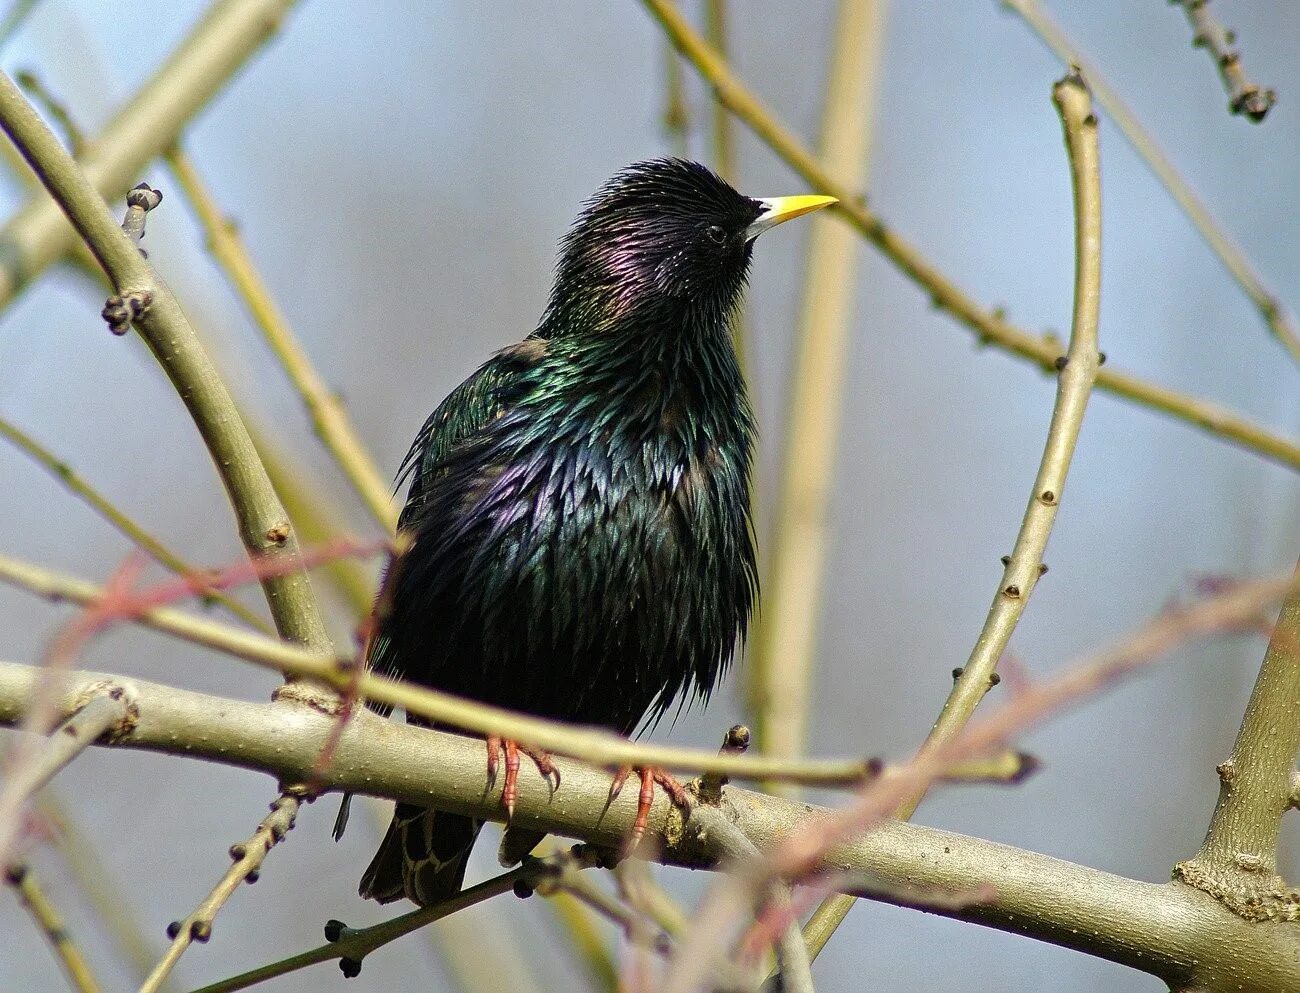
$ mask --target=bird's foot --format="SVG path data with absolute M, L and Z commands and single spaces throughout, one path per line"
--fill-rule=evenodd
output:
M 560 772 L 548 752 L 523 745 L 511 739 L 504 739 L 495 735 L 488 735 L 486 739 L 487 753 L 487 769 L 489 782 L 495 783 L 500 755 L 505 754 L 505 778 L 503 786 L 502 801 L 507 813 L 507 823 L 512 819 L 517 796 L 517 783 L 520 766 L 520 754 L 527 755 L 553 790 L 560 785 Z
M 630 774 L 634 771 L 638 774 L 640 782 L 637 813 L 630 833 L 624 846 L 625 852 L 629 854 L 637 848 L 647 828 L 649 815 L 654 798 L 655 784 L 659 785 L 675 805 L 685 813 L 690 813 L 691 800 L 684 786 L 664 769 L 653 767 L 620 766 L 615 774 L 610 790 L 610 802 L 617 798 Z

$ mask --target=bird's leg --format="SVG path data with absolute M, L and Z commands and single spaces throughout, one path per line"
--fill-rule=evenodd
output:
M 630 774 L 634 771 L 638 773 L 640 784 L 637 813 L 625 849 L 629 853 L 636 849 L 648 826 L 648 818 L 654 798 L 655 784 L 659 785 L 675 805 L 685 813 L 689 813 L 691 802 L 685 787 L 664 769 L 655 767 L 635 767 L 626 765 L 618 768 L 610 787 L 610 802 L 616 799 Z
M 502 801 L 507 813 L 507 821 L 512 820 L 515 803 L 517 799 L 517 783 L 520 766 L 520 754 L 527 755 L 534 763 L 538 771 L 553 789 L 559 786 L 560 774 L 549 753 L 496 735 L 488 735 L 486 739 L 487 751 L 487 769 L 489 782 L 495 783 L 498 768 L 499 754 L 505 753 L 505 780 L 503 786 Z

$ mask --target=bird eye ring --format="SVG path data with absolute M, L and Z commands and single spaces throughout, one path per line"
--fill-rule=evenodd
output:
M 705 233 L 709 240 L 716 244 L 722 244 L 726 239 L 726 234 L 722 227 L 717 225 L 710 225 L 705 229 Z

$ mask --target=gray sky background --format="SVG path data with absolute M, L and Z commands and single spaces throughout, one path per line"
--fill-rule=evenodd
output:
M 491 351 L 528 333 L 544 303 L 555 243 L 585 197 L 622 164 L 670 150 L 662 126 L 664 44 L 633 0 L 559 4 L 528 0 L 507 5 L 303 3 L 278 37 L 193 125 L 186 142 L 326 379 L 338 387 L 385 471 L 394 470 L 427 411 Z M 1053 383 L 1021 362 L 983 349 L 867 247 L 857 268 L 857 309 L 815 693 L 815 752 L 904 756 L 923 736 L 980 625 L 1024 507 L 1050 411 Z M 974 296 L 1032 328 L 1068 329 L 1073 261 L 1068 173 L 1049 89 L 1062 67 L 995 1 L 891 3 L 870 196 L 873 207 Z M 1090 410 L 1047 559 L 1052 566 L 1012 644 L 1031 674 L 1045 674 L 1155 612 L 1200 573 L 1264 573 L 1295 561 L 1300 510 L 1294 474 L 1161 417 L 1099 394 Z M 1264 646 L 1258 638 L 1197 647 L 1032 735 L 1046 769 L 1022 788 L 950 790 L 927 802 L 918 819 L 1153 881 L 1197 848 L 1216 792 L 1213 765 L 1226 755 Z M 240 551 L 215 476 L 178 401 L 137 340 L 110 337 L 99 318 L 100 295 L 69 271 L 47 276 L 0 320 L 0 407 L 193 559 L 221 564 Z M 1150 2 L 1050 5 L 1132 104 L 1285 301 L 1300 301 L 1297 135 L 1300 130 L 1300 7 L 1218 0 L 1213 9 L 1239 33 L 1249 72 L 1282 96 L 1263 126 L 1230 117 L 1217 77 L 1177 9 Z M 1102 123 L 1105 238 L 1102 343 L 1113 365 L 1226 404 L 1295 437 L 1300 419 L 1300 376 L 1242 294 L 1112 126 Z M 226 847 L 251 832 L 272 794 L 267 780 L 216 766 L 101 751 L 80 759 L 57 783 L 152 938 L 192 908 L 226 867 Z M 913 912 L 861 904 L 815 968 L 820 990 L 948 990 L 971 983 L 1003 990 L 1157 991 L 1159 982 L 1078 954 Z M 306 809 L 294 834 L 218 919 L 212 943 L 191 949 L 176 972 L 184 989 L 317 945 L 325 918 L 364 924 L 381 916 L 354 893 L 376 837 L 363 816 L 341 845 L 327 840 L 334 801 Z M 203 9 L 195 2 L 48 0 L 2 56 L 5 69 L 34 67 L 92 132 L 152 71 Z M 172 178 L 158 168 L 144 177 L 168 193 L 145 241 L 248 403 L 322 482 L 321 497 L 344 505 L 360 534 L 371 529 L 315 442 L 297 399 L 209 260 Z M 833 4 L 732 3 L 735 65 L 801 135 L 816 135 Z M 13 450 L 0 447 L 0 549 L 102 580 L 124 558 L 126 543 Z M 759 245 L 750 296 L 765 465 L 776 456 L 806 230 L 792 224 Z M 98 641 L 85 665 L 261 700 L 276 682 L 266 673 L 145 634 L 121 630 Z M 427 940 L 413 936 L 375 956 L 351 983 L 330 964 L 270 984 L 274 991 L 445 989 Z M 527 944 L 545 988 L 574 988 L 576 974 L 539 907 L 503 898 L 454 941 L 508 929 Z M 0 991 L 58 988 L 56 967 L 11 898 L 0 902 Z M 34 659 L 66 613 L 0 588 L 0 658 Z M 53 855 L 36 861 L 110 989 L 132 986 Z M 658 731 L 658 739 L 710 747 L 741 714 L 734 675 L 711 708 Z M 755 195 L 803 192 L 803 184 L 746 134 L 740 142 L 741 187 Z M 692 153 L 707 160 L 705 93 L 691 79 Z M 664 869 L 659 878 L 689 900 L 707 879 Z M 494 871 L 492 842 L 480 845 L 470 878 Z M 1294 877 L 1300 832 L 1292 821 L 1284 866 Z M 2 209 L 19 204 L 18 183 L 5 182 Z

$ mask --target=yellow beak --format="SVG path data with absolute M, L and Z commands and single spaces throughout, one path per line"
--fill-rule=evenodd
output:
M 792 196 L 758 199 L 762 211 L 757 219 L 751 223 L 746 232 L 747 239 L 751 240 L 770 228 L 791 219 L 838 202 L 837 198 L 823 195 L 798 195 Z

